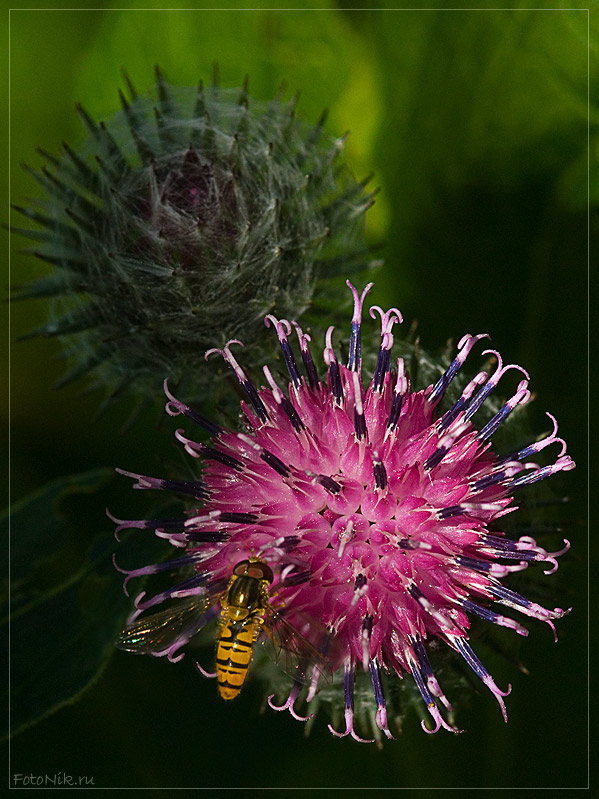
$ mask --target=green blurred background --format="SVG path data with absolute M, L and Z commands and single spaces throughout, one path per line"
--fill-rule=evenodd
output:
M 364 787 L 414 788 L 583 787 L 587 779 L 586 459 L 587 377 L 587 200 L 590 204 L 590 235 L 595 236 L 596 186 L 587 183 L 588 14 L 583 10 L 521 7 L 461 10 L 394 9 L 359 10 L 306 2 L 302 10 L 137 10 L 96 0 L 93 11 L 14 10 L 10 16 L 10 174 L 12 202 L 22 204 L 39 189 L 19 164 L 43 165 L 36 146 L 57 153 L 62 139 L 75 145 L 83 136 L 73 103 L 80 100 L 96 119 L 116 111 L 124 66 L 139 90 L 151 89 L 155 62 L 174 84 L 193 85 L 218 61 L 223 86 L 237 86 L 249 72 L 251 95 L 268 100 L 285 79 L 289 95 L 300 88 L 299 115 L 312 123 L 325 106 L 331 110 L 326 130 L 337 136 L 351 130 L 346 152 L 358 179 L 373 170 L 380 193 L 366 223 L 370 241 L 384 241 L 385 268 L 377 275 L 373 302 L 400 307 L 408 324 L 417 319 L 423 347 L 434 350 L 466 332 L 486 331 L 506 360 L 526 366 L 537 398 L 532 411 L 536 431 L 546 430 L 545 409 L 554 413 L 579 469 L 555 480 L 557 491 L 569 495 L 564 534 L 574 542 L 557 575 L 540 579 L 548 602 L 575 610 L 558 625 L 559 645 L 543 625 L 530 623 L 531 635 L 519 649 L 530 675 L 478 648 L 500 686 L 513 682 L 506 726 L 492 697 L 483 688 L 457 716 L 464 735 L 424 735 L 415 716 L 408 714 L 401 737 L 381 750 L 330 737 L 323 712 L 308 739 L 288 714 L 258 713 L 261 685 L 250 685 L 230 707 L 217 700 L 214 685 L 196 676 L 189 657 L 179 665 L 117 653 L 83 697 L 20 734 L 12 742 L 11 773 L 88 775 L 97 787 Z M 119 432 L 129 410 L 118 405 L 94 423 L 98 397 L 81 395 L 81 384 L 54 391 L 50 387 L 64 371 L 53 340 L 14 341 L 45 319 L 44 303 L 31 301 L 11 306 L 12 498 L 16 501 L 57 477 L 109 466 L 160 474 L 161 459 L 171 446 L 171 428 L 157 429 L 153 413 L 124 435 Z M 81 537 L 70 535 L 64 561 L 51 567 L 65 575 L 78 568 L 91 531 L 103 525 L 103 506 L 134 519 L 137 496 L 113 480 L 99 500 L 77 503 L 76 525 Z M 12 280 L 16 284 L 44 272 L 40 262 L 17 252 L 23 241 L 13 237 Z M 595 163 L 597 102 L 590 96 L 590 154 Z M 590 86 L 597 88 L 597 63 L 590 58 Z M 590 25 L 591 55 L 596 54 L 597 37 Z M 55 632 L 45 623 L 44 640 Z

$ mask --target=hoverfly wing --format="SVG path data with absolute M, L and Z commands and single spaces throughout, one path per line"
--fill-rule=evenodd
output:
M 291 623 L 282 613 L 271 608 L 265 618 L 265 629 L 269 637 L 274 659 L 288 675 L 302 683 L 307 684 L 311 682 L 313 669 L 328 682 L 332 681 L 333 667 L 333 636 L 320 624 L 304 617 L 296 617 L 298 626 Z M 301 623 L 302 632 L 298 628 Z
M 163 653 L 179 640 L 183 639 L 188 640 L 195 636 L 205 625 L 209 619 L 206 613 L 217 600 L 220 594 L 189 598 L 182 601 L 172 607 L 138 620 L 121 632 L 115 643 L 117 648 L 136 654 L 156 654 Z

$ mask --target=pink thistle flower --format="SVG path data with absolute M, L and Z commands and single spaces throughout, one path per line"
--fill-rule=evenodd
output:
M 219 354 L 233 371 L 248 400 L 241 402 L 246 432 L 237 432 L 209 421 L 175 398 L 165 382 L 168 415 L 187 417 L 210 434 L 210 443 L 198 442 L 179 428 L 174 435 L 191 457 L 203 460 L 202 479 L 178 482 L 120 471 L 136 480 L 134 488 L 173 490 L 200 503 L 185 519 L 117 520 L 118 528 L 148 528 L 186 553 L 173 560 L 129 571 L 127 578 L 186 568 L 192 576 L 153 597 L 137 596 L 130 626 L 139 615 L 168 601 L 192 597 L 204 611 L 201 618 L 169 630 L 169 634 L 143 650 L 178 661 L 186 644 L 217 612 L 236 564 L 252 557 L 266 561 L 274 576 L 269 592 L 280 612 L 318 650 L 325 628 L 333 644 L 310 674 L 300 670 L 283 705 L 268 697 L 269 706 L 305 720 L 294 707 L 302 689 L 308 704 L 319 694 L 325 669 L 342 672 L 343 690 L 333 687 L 344 707 L 344 729 L 329 727 L 333 735 L 363 740 L 354 728 L 354 682 L 360 670 L 371 676 L 374 729 L 391 739 L 382 677 L 411 675 L 434 723 L 433 733 L 441 727 L 460 733 L 445 717 L 453 710 L 433 671 L 426 649 L 437 640 L 459 654 L 495 697 L 507 722 L 504 698 L 510 691 L 500 689 L 468 643 L 471 615 L 527 636 L 528 630 L 515 619 L 500 612 L 502 607 L 547 623 L 555 634 L 554 621 L 569 612 L 560 608 L 547 609 L 503 585 L 503 579 L 539 560 L 549 565 L 545 575 L 557 570 L 557 558 L 570 547 L 566 540 L 562 551 L 550 553 L 529 536 L 510 541 L 502 529 L 502 517 L 516 510 L 514 493 L 553 474 L 575 468 L 551 414 L 552 433 L 508 455 L 495 454 L 491 439 L 509 415 L 530 399 L 528 374 L 519 365 L 505 365 L 496 351 L 497 366 L 490 375 L 481 370 L 465 387 L 453 405 L 441 413 L 438 405 L 475 345 L 487 335 L 465 335 L 459 343 L 457 355 L 436 383 L 420 391 L 413 390 L 402 358 L 392 363 L 393 327 L 403 319 L 398 309 L 370 308 L 370 317 L 380 316 L 381 340 L 375 372 L 366 389 L 362 380 L 361 333 L 362 306 L 372 283 L 360 295 L 348 281 L 354 299 L 348 365 L 339 364 L 332 345 L 333 327 L 327 330 L 324 353 L 326 381 L 320 381 L 309 347 L 310 338 L 297 324 L 267 316 L 264 322 L 276 331 L 290 379 L 288 390 L 281 388 L 264 365 L 265 386 L 257 388 L 231 351 L 237 340 L 205 355 Z M 516 391 L 486 422 L 476 425 L 476 415 L 506 372 L 514 370 L 522 374 Z M 529 459 L 554 442 L 561 448 L 555 463 L 541 467 Z M 288 337 L 296 331 L 305 375 L 300 371 Z

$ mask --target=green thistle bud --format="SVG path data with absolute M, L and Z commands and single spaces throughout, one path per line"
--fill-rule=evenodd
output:
M 106 122 L 97 123 L 81 106 L 76 107 L 89 135 L 77 152 L 67 145 L 57 159 L 43 152 L 50 164 L 39 172 L 29 170 L 46 194 L 33 208 L 14 207 L 43 230 L 15 229 L 37 242 L 33 253 L 54 267 L 53 273 L 19 289 L 18 298 L 55 297 L 52 319 L 29 335 L 60 336 L 70 366 L 60 385 L 91 372 L 94 387 L 104 387 L 110 397 L 126 389 L 152 396 L 166 375 L 189 396 L 204 396 L 206 370 L 200 367 L 205 350 L 243 335 L 256 365 L 268 355 L 272 342 L 261 321 L 267 313 L 296 319 L 324 301 L 323 280 L 365 269 L 370 256 L 362 241 L 363 213 L 373 202 L 373 194 L 353 179 L 342 157 L 344 138 L 334 140 L 323 131 L 325 113 L 312 129 L 294 116 L 297 97 L 284 104 L 278 96 L 269 103 L 249 102 L 247 79 L 240 90 L 221 90 L 215 71 L 211 86 L 191 89 L 172 87 L 157 67 L 156 97 L 140 96 L 125 75 L 129 98 L 120 92 L 122 110 Z M 326 307 L 335 302 L 327 285 Z

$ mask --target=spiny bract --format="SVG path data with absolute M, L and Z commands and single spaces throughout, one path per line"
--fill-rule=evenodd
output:
M 362 241 L 363 213 L 373 202 L 373 195 L 352 177 L 342 155 L 345 138 L 334 139 L 324 134 L 325 113 L 311 129 L 295 116 L 296 97 L 284 104 L 279 95 L 267 104 L 249 100 L 247 79 L 239 91 L 219 87 L 216 70 L 210 87 L 178 88 L 171 86 L 157 68 L 157 97 L 139 96 L 126 75 L 129 97 L 120 92 L 122 112 L 99 124 L 78 104 L 77 109 L 89 136 L 77 152 L 66 144 L 59 158 L 40 150 L 49 163 L 40 172 L 29 170 L 46 194 L 31 208 L 14 207 L 43 230 L 12 229 L 38 242 L 33 253 L 54 267 L 53 273 L 19 289 L 15 297 L 59 297 L 53 319 L 30 335 L 62 336 L 71 368 L 61 383 L 92 371 L 95 384 L 115 394 L 130 386 L 146 395 L 168 373 L 175 382 L 186 380 L 186 394 L 205 397 L 205 370 L 198 368 L 205 349 L 249 331 L 253 365 L 264 358 L 262 317 L 269 313 L 297 318 L 325 295 L 318 289 L 318 280 L 366 268 L 369 255 Z

